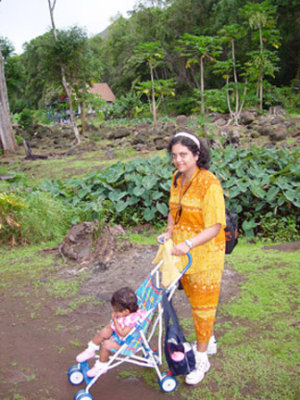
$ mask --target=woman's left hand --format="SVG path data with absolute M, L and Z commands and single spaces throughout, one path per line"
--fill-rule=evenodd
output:
M 171 254 L 177 256 L 182 256 L 189 252 L 190 249 L 188 245 L 184 242 L 182 242 L 173 247 Z

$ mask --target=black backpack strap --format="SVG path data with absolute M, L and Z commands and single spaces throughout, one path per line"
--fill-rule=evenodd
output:
M 182 342 L 185 342 L 186 340 L 183 334 L 179 324 L 178 318 L 171 301 L 168 300 L 167 294 L 163 293 L 163 300 L 164 318 L 165 326 L 166 328 L 169 324 L 170 320 L 172 320 L 173 324 L 176 329 L 178 336 Z

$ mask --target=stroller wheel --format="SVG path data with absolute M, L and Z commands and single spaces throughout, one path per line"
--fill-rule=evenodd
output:
M 79 390 L 75 395 L 73 400 L 93 400 L 93 398 L 90 393 L 88 393 L 83 389 L 81 390 Z
M 176 389 L 177 385 L 177 379 L 171 376 L 166 376 L 159 382 L 160 384 L 160 386 L 163 392 L 168 393 L 172 392 Z
M 71 384 L 76 386 L 81 384 L 84 380 L 84 376 L 82 372 L 78 367 L 79 366 L 75 365 L 71 367 L 70 368 L 68 372 L 68 379 Z

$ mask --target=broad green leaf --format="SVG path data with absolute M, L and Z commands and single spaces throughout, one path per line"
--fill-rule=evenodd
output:
M 89 193 L 90 193 L 90 189 L 80 189 L 78 192 L 78 196 L 81 200 L 82 199 Z
M 152 194 L 152 198 L 154 201 L 160 199 L 163 195 L 163 193 L 158 191 L 154 191 Z
M 260 187 L 258 182 L 254 182 L 250 184 L 250 188 L 251 192 L 255 197 L 260 198 L 264 198 L 265 194 L 265 191 Z
M 237 196 L 241 193 L 241 189 L 240 191 L 239 187 L 236 186 L 229 189 L 229 198 L 233 198 Z
M 143 185 L 146 190 L 150 190 L 151 189 L 156 185 L 157 181 L 158 181 L 156 176 L 147 176 L 145 177 L 144 177 L 143 181 Z
M 121 213 L 123 211 L 127 208 L 128 204 L 127 202 L 119 202 L 115 204 L 115 209 L 117 213 Z
M 155 213 L 155 208 L 153 207 L 149 208 L 146 208 L 144 212 L 144 217 L 147 222 L 148 222 L 154 219 Z
M 277 187 L 273 186 L 268 190 L 266 197 L 266 198 L 268 202 L 272 202 L 276 197 L 279 192 L 279 189 Z
M 128 205 L 133 205 L 138 203 L 140 199 L 139 198 L 139 197 L 132 196 L 128 198 L 127 197 L 127 201 Z
M 168 206 L 164 203 L 157 203 L 156 206 L 157 209 L 162 215 L 167 216 L 169 211 Z
M 284 192 L 284 196 L 292 203 L 294 203 L 296 199 L 295 196 L 296 196 L 296 192 L 294 191 L 288 190 Z
M 141 187 L 135 187 L 132 192 L 135 196 L 139 197 L 143 195 L 145 191 L 145 188 Z
M 117 202 L 122 199 L 122 198 L 126 196 L 126 192 L 121 192 L 116 190 L 111 192 L 110 192 L 108 196 L 111 201 L 113 202 Z
M 240 192 L 244 193 L 247 192 L 249 185 L 249 183 L 247 182 L 237 181 L 236 184 L 238 187 L 240 191 Z

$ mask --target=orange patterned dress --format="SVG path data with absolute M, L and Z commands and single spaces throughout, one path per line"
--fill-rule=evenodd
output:
M 181 280 L 186 294 L 190 302 L 195 326 L 196 338 L 199 343 L 207 342 L 212 334 L 218 302 L 225 255 L 225 236 L 224 229 L 226 225 L 225 214 L 225 204 L 221 184 L 214 174 L 207 170 L 197 168 L 189 182 L 182 186 L 182 175 L 177 180 L 177 187 L 174 186 L 174 181 L 177 171 L 174 173 L 170 195 L 169 208 L 173 218 L 173 243 L 177 244 L 196 236 L 204 229 L 219 223 L 222 225 L 220 233 L 214 238 L 208 242 L 191 250 L 192 265 Z M 182 269 L 186 264 L 186 257 L 181 257 L 180 261 Z M 181 205 L 181 213 L 179 221 L 175 224 L 178 219 L 178 205 Z

